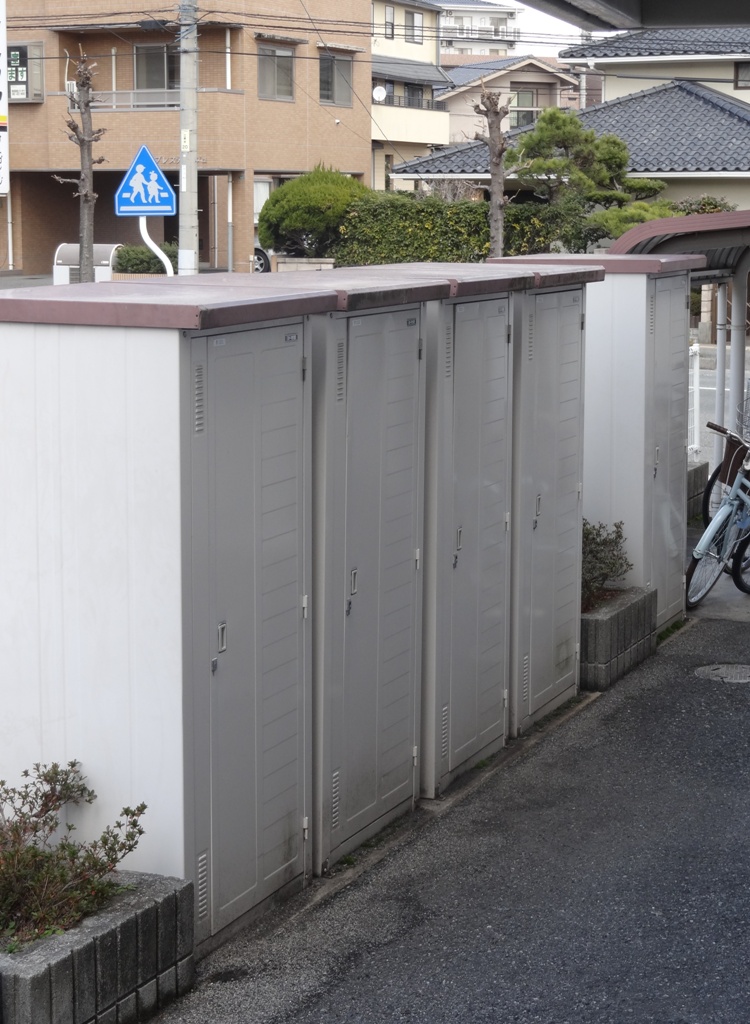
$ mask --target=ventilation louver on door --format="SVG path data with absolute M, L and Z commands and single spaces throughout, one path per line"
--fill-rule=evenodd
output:
M 446 332 L 445 347 L 445 377 L 450 378 L 453 373 L 454 349 L 454 340 L 452 327 L 448 327 Z
M 199 855 L 197 862 L 197 878 L 196 882 L 197 902 L 197 914 L 199 919 L 205 918 L 208 913 L 208 855 L 206 851 Z
M 346 368 L 345 363 L 345 341 L 340 341 L 337 345 L 336 360 L 337 358 L 336 369 L 336 401 L 340 402 L 344 401 L 345 395 Z
M 202 433 L 205 428 L 205 377 L 204 368 L 201 364 L 194 367 L 194 433 Z

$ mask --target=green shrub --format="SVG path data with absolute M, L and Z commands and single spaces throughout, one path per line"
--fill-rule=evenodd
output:
M 594 525 L 583 519 L 582 568 L 582 611 L 589 611 L 599 603 L 606 593 L 608 585 L 621 581 L 633 566 L 625 555 L 625 540 L 622 521 L 615 523 L 612 529 L 601 523 Z
M 121 273 L 144 274 L 166 274 L 164 266 L 155 253 L 145 245 L 125 245 L 116 251 L 115 271 Z M 167 255 L 176 273 L 178 268 L 178 245 L 174 243 L 164 243 L 159 247 Z
M 357 180 L 334 170 L 318 166 L 313 171 L 291 180 L 272 192 L 260 211 L 258 226 L 258 237 L 261 246 L 292 255 L 306 257 L 327 257 L 348 207 L 357 199 L 371 191 Z
M 78 843 L 72 839 L 73 825 L 68 822 L 61 827 L 59 811 L 67 804 L 92 803 L 96 795 L 86 784 L 78 762 L 72 760 L 67 766 L 34 764 L 32 771 L 23 771 L 26 782 L 16 789 L 0 779 L 0 950 L 13 951 L 21 944 L 44 935 L 72 927 L 83 917 L 104 905 L 120 888 L 112 873 L 122 858 L 135 849 L 143 831 L 140 820 L 146 808 L 144 804 L 122 810 L 122 818 L 106 828 L 98 839 L 88 843 Z
M 486 203 L 467 200 L 447 201 L 435 196 L 405 192 L 373 193 L 350 205 L 339 228 L 338 239 L 332 251 L 338 266 L 354 266 L 393 263 L 422 262 L 481 262 L 489 253 L 489 229 Z

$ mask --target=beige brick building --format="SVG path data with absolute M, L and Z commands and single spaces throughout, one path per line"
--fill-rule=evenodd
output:
M 240 272 L 252 269 L 255 206 L 275 184 L 324 163 L 371 184 L 371 4 L 358 0 L 348 3 L 346 22 L 335 0 L 278 0 L 249 4 L 244 0 L 226 0 L 215 13 L 203 6 L 199 10 L 198 162 L 199 262 L 202 269 L 228 267 Z M 114 216 L 114 195 L 140 146 L 145 143 L 177 192 L 180 151 L 179 26 L 176 12 L 147 0 L 133 13 L 101 14 L 102 4 L 89 0 L 71 0 L 63 6 L 50 0 L 8 0 L 9 115 L 11 194 L 0 203 L 7 230 L 0 232 L 0 269 L 14 268 L 25 273 L 50 273 L 57 244 L 78 241 L 78 204 L 74 185 L 57 183 L 52 176 L 76 177 L 80 169 L 78 147 L 67 138 L 70 101 L 66 84 L 76 76 L 74 58 L 83 52 L 96 67 L 94 127 L 107 130 L 94 152 L 107 160 L 96 167 L 95 242 L 139 242 L 138 218 Z M 157 240 L 177 241 L 177 218 L 149 218 L 149 233 Z

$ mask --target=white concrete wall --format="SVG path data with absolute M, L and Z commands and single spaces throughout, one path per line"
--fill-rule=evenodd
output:
M 127 867 L 183 875 L 183 832 L 181 558 L 177 332 L 0 323 L 0 478 L 4 495 L 0 507 L 0 645 L 0 777 L 16 783 L 22 769 L 36 762 L 79 760 L 98 801 L 72 814 L 82 837 L 90 837 L 114 821 L 123 805 L 146 802 L 145 835 Z

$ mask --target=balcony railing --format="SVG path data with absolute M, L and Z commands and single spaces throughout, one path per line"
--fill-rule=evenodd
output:
M 392 106 L 426 110 L 445 111 L 448 109 L 445 101 L 441 101 L 429 99 L 421 99 L 402 96 L 387 96 L 383 101 L 373 101 L 375 105 Z
M 94 93 L 92 107 L 101 110 L 132 110 L 155 109 L 175 109 L 180 107 L 180 89 L 145 89 L 106 91 L 96 89 Z M 69 107 L 73 108 L 69 99 Z

